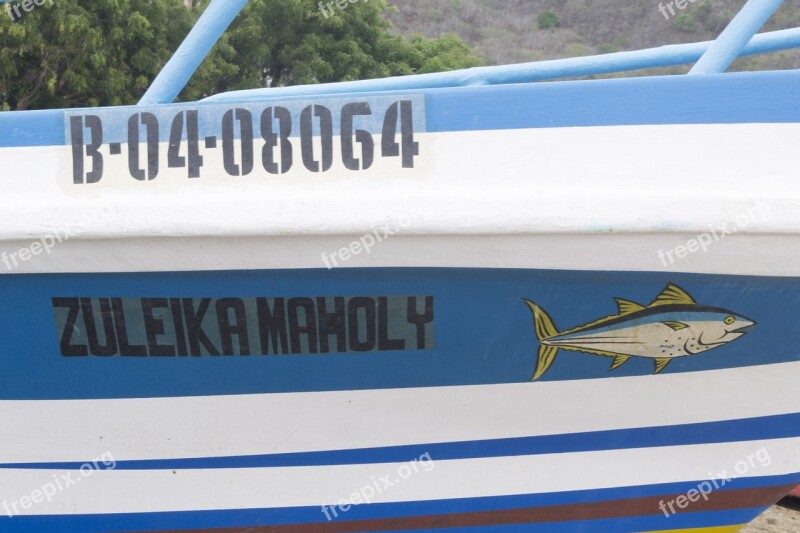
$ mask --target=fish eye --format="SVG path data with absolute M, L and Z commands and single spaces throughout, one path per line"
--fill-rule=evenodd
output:
M 734 323 L 735 321 L 735 317 L 733 316 L 728 316 L 724 319 L 724 323 L 727 325 L 730 325 Z

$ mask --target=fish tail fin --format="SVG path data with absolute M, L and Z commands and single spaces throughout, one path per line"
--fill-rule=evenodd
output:
M 554 362 L 558 351 L 558 347 L 540 344 L 538 352 L 536 369 L 530 381 L 534 381 L 543 376 Z
M 558 335 L 558 331 L 549 315 L 540 307 L 533 302 L 528 300 L 524 300 L 533 313 L 534 326 L 535 332 L 540 343 L 538 351 L 536 369 L 530 381 L 537 380 L 547 372 L 554 362 L 558 351 L 558 347 L 543 344 L 542 341 L 552 337 Z

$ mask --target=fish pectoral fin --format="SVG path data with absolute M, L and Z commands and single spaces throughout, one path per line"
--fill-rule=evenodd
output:
M 650 305 L 649 307 L 664 305 L 682 304 L 685 305 L 696 305 L 696 303 L 688 293 L 676 285 L 669 283 L 666 287 L 655 299 Z
M 658 374 L 659 373 L 670 363 L 671 359 L 669 358 L 656 358 L 655 361 L 655 369 L 654 374 Z
M 614 370 L 616 369 L 628 361 L 631 357 L 632 356 L 628 356 L 620 355 L 615 357 L 613 362 L 609 370 Z
M 684 329 L 690 327 L 686 324 L 681 322 L 675 321 L 666 321 L 661 323 L 665 325 L 676 331 Z
M 614 298 L 618 306 L 619 315 L 628 314 L 645 309 L 645 307 L 635 302 L 634 302 L 620 298 Z

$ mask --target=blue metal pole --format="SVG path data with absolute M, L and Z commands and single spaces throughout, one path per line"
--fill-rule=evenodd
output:
M 198 21 L 180 46 L 158 75 L 140 101 L 138 105 L 167 104 L 173 102 L 217 41 L 235 18 L 248 2 L 248 0 L 212 0 Z
M 721 73 L 725 72 L 752 38 L 781 5 L 784 0 L 749 0 L 714 43 L 689 72 L 690 75 Z
M 613 73 L 639 69 L 691 64 L 698 60 L 714 42 L 701 42 L 692 44 L 670 45 L 651 49 L 511 65 L 474 68 L 448 72 L 326 84 L 279 87 L 228 92 L 208 97 L 206 101 L 231 101 L 261 98 L 305 96 L 388 91 L 536 82 L 543 80 Z M 742 51 L 741 55 L 752 55 L 800 47 L 800 27 L 756 35 Z

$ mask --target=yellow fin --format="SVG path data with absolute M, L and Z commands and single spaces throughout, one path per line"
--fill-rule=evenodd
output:
M 681 322 L 675 321 L 667 321 L 661 323 L 665 325 L 676 331 L 690 327 L 686 324 Z
M 654 374 L 658 374 L 659 373 L 670 363 L 671 359 L 669 358 L 656 358 L 655 361 L 655 370 Z
M 555 360 L 558 351 L 558 347 L 545 345 L 541 344 L 539 348 L 537 356 L 537 364 L 533 376 L 531 377 L 531 381 L 537 380 L 543 376 L 552 365 Z
M 630 359 L 630 356 L 619 355 L 614 358 L 614 361 L 611 366 L 609 370 L 614 370 L 619 367 Z
M 614 298 L 618 306 L 619 311 L 619 315 L 632 313 L 638 311 L 645 309 L 645 307 L 635 302 L 634 302 L 620 298 Z
M 557 329 L 549 315 L 543 309 L 533 302 L 528 300 L 523 300 L 532 312 L 533 316 L 535 333 L 540 344 L 537 354 L 537 361 L 535 371 L 530 381 L 538 380 L 547 372 L 554 362 L 558 351 L 558 347 L 542 344 L 542 341 L 559 334 Z
M 672 305 L 676 304 L 691 305 L 696 305 L 696 303 L 688 293 L 679 287 L 671 283 L 670 282 L 665 288 L 648 307 L 652 307 L 662 305 Z
M 548 314 L 543 309 L 533 302 L 528 300 L 523 300 L 529 308 L 533 315 L 535 332 L 539 341 L 558 335 L 559 333 L 552 320 Z

